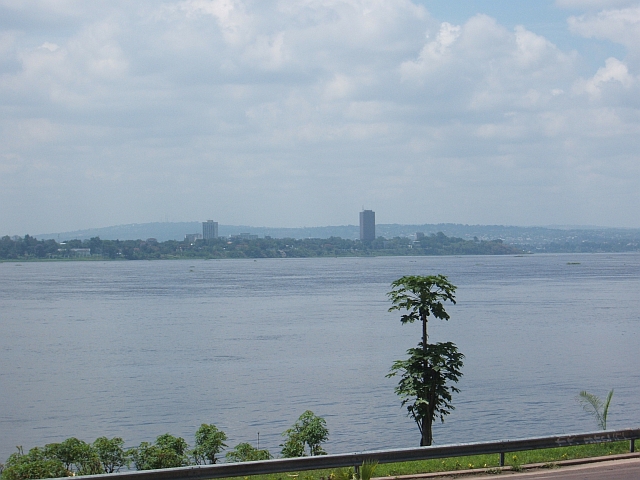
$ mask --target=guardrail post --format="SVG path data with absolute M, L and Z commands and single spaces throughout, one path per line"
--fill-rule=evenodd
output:
M 635 449 L 635 439 L 631 439 L 630 442 L 630 453 L 634 453 Z
M 502 467 L 504 466 L 504 452 L 500 452 L 499 466 Z
M 354 468 L 355 476 L 356 478 L 360 478 L 360 466 L 358 463 Z

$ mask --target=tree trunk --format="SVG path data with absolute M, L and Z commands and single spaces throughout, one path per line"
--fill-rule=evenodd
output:
M 421 419 L 422 424 L 421 427 L 422 436 L 420 444 L 422 446 L 430 446 L 432 443 L 432 413 L 427 417 Z M 426 355 L 428 338 L 427 331 L 427 318 L 426 314 L 422 313 L 421 316 L 423 331 L 423 349 Z M 423 369 L 423 385 L 427 385 L 429 381 L 430 366 L 425 362 Z M 429 409 L 431 411 L 431 404 Z M 431 398 L 428 400 L 431 402 Z
M 430 418 L 422 418 L 421 420 L 422 426 L 421 424 L 422 437 L 420 442 L 420 446 L 431 446 L 432 442 L 432 423 Z
M 423 347 L 426 352 L 426 347 L 428 339 L 427 330 L 427 316 L 423 313 L 421 314 L 422 326 L 422 333 Z

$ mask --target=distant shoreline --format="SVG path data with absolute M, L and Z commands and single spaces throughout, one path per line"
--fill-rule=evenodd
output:
M 99 237 L 68 240 L 60 243 L 52 239 L 39 239 L 29 236 L 0 238 L 0 261 L 60 261 L 137 260 L 211 259 L 244 258 L 256 259 L 263 258 L 367 257 L 376 256 L 435 256 L 468 255 L 522 255 L 534 253 L 619 253 L 640 251 L 640 239 L 619 236 L 603 237 L 598 233 L 585 237 L 559 238 L 545 243 L 532 245 L 506 242 L 502 239 L 486 240 L 475 236 L 470 239 L 447 235 L 442 232 L 427 234 L 417 232 L 412 236 L 380 237 L 370 241 L 351 240 L 336 236 L 325 238 L 275 238 L 246 233 L 225 237 L 219 237 L 203 240 L 199 234 L 189 234 L 183 241 L 169 240 L 160 242 L 153 238 L 133 240 L 104 240 Z
M 228 238 L 198 239 L 159 242 L 155 239 L 122 241 L 102 240 L 97 236 L 88 240 L 75 240 L 59 243 L 54 240 L 38 240 L 27 235 L 23 238 L 3 237 L 0 241 L 0 259 L 13 261 L 34 260 L 54 261 L 129 260 L 159 260 L 163 259 L 292 258 L 338 257 L 395 256 L 487 255 L 524 254 L 523 250 L 504 243 L 500 240 L 467 240 L 455 237 L 448 237 L 441 232 L 431 235 L 421 235 L 415 241 L 405 236 L 388 239 L 381 237 L 371 241 L 349 240 L 338 237 L 306 239 L 278 238 L 258 238 L 252 235 L 237 236 Z

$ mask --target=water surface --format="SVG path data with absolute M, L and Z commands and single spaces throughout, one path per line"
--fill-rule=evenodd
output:
M 420 325 L 400 325 L 398 312 L 389 313 L 386 295 L 390 282 L 405 274 L 445 274 L 458 288 L 458 304 L 450 308 L 451 322 L 431 321 L 429 327 L 431 341 L 454 341 L 466 356 L 460 393 L 453 398 L 457 410 L 433 431 L 436 444 L 592 431 L 596 423 L 579 408 L 574 398 L 582 388 L 601 396 L 615 387 L 609 422 L 611 428 L 637 427 L 640 398 L 638 351 L 640 324 L 640 254 L 605 255 L 565 255 L 295 259 L 108 262 L 0 263 L 0 431 L 0 462 L 20 444 L 27 448 L 75 436 L 90 442 L 101 435 L 122 436 L 130 447 L 169 431 L 193 444 L 193 434 L 201 423 L 214 423 L 228 434 L 230 447 L 245 441 L 255 444 L 260 432 L 260 445 L 278 453 L 282 433 L 307 408 L 326 418 L 330 432 L 327 452 L 338 453 L 372 449 L 417 446 L 420 438 L 415 424 L 405 415 L 393 390 L 397 380 L 384 378 L 393 362 L 419 342 Z

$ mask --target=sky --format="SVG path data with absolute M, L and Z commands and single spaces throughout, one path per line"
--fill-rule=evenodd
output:
M 229 225 L 292 227 L 357 224 L 361 208 L 376 210 L 377 223 L 455 223 L 515 225 L 585 225 L 640 228 L 640 1 L 616 0 L 287 0 L 136 0 L 0 0 L 0 235 L 20 235 L 146 222 L 214 220 Z

